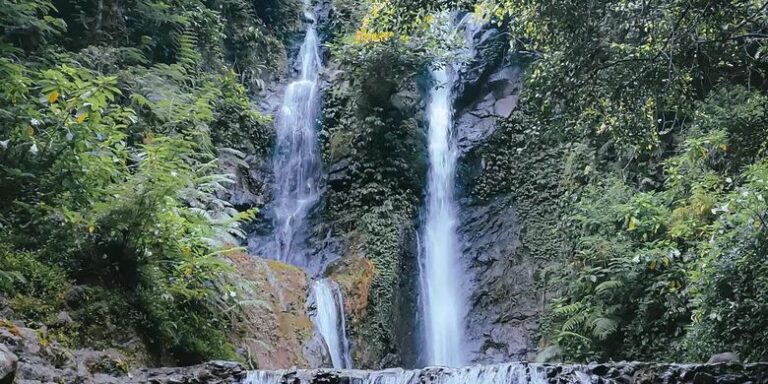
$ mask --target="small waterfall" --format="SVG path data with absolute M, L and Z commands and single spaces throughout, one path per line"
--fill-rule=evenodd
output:
M 464 364 L 463 348 L 465 300 L 461 282 L 463 278 L 459 245 L 457 239 L 457 210 L 454 198 L 454 182 L 458 152 L 452 136 L 453 125 L 452 90 L 455 79 L 455 72 L 450 64 L 439 64 L 431 72 L 434 85 L 430 91 L 427 109 L 429 168 L 426 198 L 426 214 L 422 230 L 423 250 L 420 262 L 422 301 L 425 328 L 426 358 L 428 364 L 458 367 Z
M 518 364 L 505 364 L 486 366 L 473 366 L 464 368 L 446 378 L 442 383 L 449 384 L 462 384 L 466 383 L 487 384 L 504 384 L 529 383 L 525 365 Z
M 417 382 L 418 371 L 412 370 L 405 370 L 398 368 L 371 373 L 366 380 L 366 384 L 409 384 Z
M 337 285 L 329 279 L 322 279 L 314 282 L 312 288 L 315 298 L 317 312 L 314 321 L 321 335 L 328 347 L 332 362 L 333 368 L 339 369 L 352 368 L 349 346 L 349 342 L 346 335 L 346 327 L 343 309 L 343 299 L 341 291 Z
M 338 382 L 360 384 L 418 384 L 422 383 L 445 384 L 547 384 L 548 380 L 537 364 L 517 363 L 508 363 L 493 365 L 480 365 L 454 369 L 429 367 L 415 370 L 391 369 L 379 371 L 365 371 L 349 370 L 333 371 L 339 378 Z M 313 381 L 321 370 L 298 370 L 287 373 L 282 371 L 269 372 L 265 371 L 254 371 L 250 372 L 244 384 L 276 384 L 284 377 L 289 378 L 286 382 L 301 384 L 308 384 L 317 381 Z M 580 380 L 579 384 L 586 383 Z
M 247 376 L 243 383 L 244 384 L 280 384 L 281 380 L 284 375 L 284 371 L 249 371 Z
M 318 79 L 322 66 L 320 56 L 320 46 L 314 14 L 310 10 L 309 0 L 303 0 L 306 8 L 305 19 L 310 21 L 298 57 L 300 68 L 299 77 L 287 86 L 281 110 L 277 118 L 277 133 L 275 154 L 273 158 L 275 214 L 274 219 L 274 234 L 278 249 L 276 258 L 281 261 L 301 266 L 306 266 L 307 215 L 319 199 L 318 181 L 320 172 L 319 158 L 317 151 L 316 124 L 319 94 Z

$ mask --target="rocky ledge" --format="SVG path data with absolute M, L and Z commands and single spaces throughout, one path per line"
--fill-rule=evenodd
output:
M 693 365 L 673 364 L 661 364 L 634 362 L 617 362 L 619 363 L 582 365 L 515 363 L 475 366 L 458 369 L 451 369 L 440 367 L 433 367 L 417 370 L 392 369 L 382 371 L 340 370 L 317 369 L 311 370 L 261 371 L 250 372 L 245 384 L 448 384 L 584 384 L 588 383 L 607 384 L 751 384 L 768 383 L 768 363 L 741 364 L 737 363 L 728 363 Z
M 0 380 L 0 384 L 36 384 L 40 383 L 73 384 L 219 384 L 244 383 L 248 372 L 238 363 L 223 361 L 213 361 L 203 364 L 186 367 L 156 368 L 148 368 L 137 370 L 124 374 L 91 373 L 71 370 L 57 370 L 53 373 L 51 367 L 45 365 L 35 366 L 25 362 L 18 362 L 18 371 L 0 370 L 0 375 L 6 374 Z
M 101 379 L 94 380 L 94 384 L 103 383 L 126 384 L 130 383 L 165 384 L 212 384 L 241 383 L 246 379 L 247 372 L 241 364 L 227 361 L 214 361 L 203 364 L 187 367 L 159 368 L 143 369 L 133 372 L 127 376 L 123 377 L 112 377 L 107 380 Z
M 140 369 L 124 375 L 115 376 L 106 374 L 84 375 L 71 374 L 64 377 L 42 380 L 17 377 L 15 382 L 12 377 L 0 378 L 0 383 L 31 384 L 36 383 L 131 384 L 220 384 L 231 383 L 254 384 L 585 384 L 589 383 L 602 384 L 758 384 L 768 383 L 768 363 L 741 364 L 737 363 L 701 364 L 662 364 L 635 362 L 624 362 L 582 365 L 517 363 L 472 366 L 459 369 L 432 367 L 415 370 L 391 369 L 379 371 L 319 369 L 298 369 L 267 371 L 248 371 L 238 363 L 223 361 L 213 361 L 200 365 L 185 367 Z

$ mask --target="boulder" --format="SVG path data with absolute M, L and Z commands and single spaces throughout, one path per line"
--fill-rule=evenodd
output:
M 16 355 L 10 351 L 8 347 L 3 344 L 0 344 L 0 384 L 13 384 L 15 377 L 18 363 L 18 359 Z
M 494 113 L 500 117 L 507 118 L 511 115 L 512 111 L 516 108 L 518 100 L 518 95 L 510 95 L 496 101 L 494 105 Z
M 59 326 L 69 326 L 74 324 L 74 321 L 67 311 L 60 311 L 56 318 L 55 324 Z
M 113 349 L 102 350 L 81 349 L 76 351 L 73 355 L 78 373 L 85 375 L 92 374 L 108 374 L 119 375 L 124 374 L 127 370 L 127 360 L 120 351 Z
M 174 367 L 162 368 L 142 369 L 134 371 L 127 376 L 115 377 L 107 375 L 102 375 L 94 376 L 93 381 L 88 381 L 98 384 L 127 383 L 137 384 L 141 383 L 162 384 L 193 384 L 206 383 L 210 384 L 241 383 L 245 378 L 247 374 L 246 370 L 241 364 L 227 361 L 212 361 L 203 364 L 187 367 Z
M 707 362 L 707 364 L 730 363 L 741 363 L 741 361 L 736 353 L 730 352 L 722 352 L 724 353 L 713 354 Z

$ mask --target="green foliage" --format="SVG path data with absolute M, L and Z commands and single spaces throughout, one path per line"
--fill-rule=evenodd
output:
M 382 359 L 389 354 L 398 352 L 400 335 L 394 325 L 400 320 L 398 287 L 404 280 L 403 250 L 412 231 L 425 172 L 423 136 L 419 126 L 418 114 L 421 109 L 414 79 L 426 68 L 428 57 L 424 33 L 412 40 L 395 38 L 387 33 L 361 32 L 362 20 L 344 20 L 345 25 L 332 25 L 336 39 L 329 44 L 332 60 L 338 62 L 340 71 L 333 77 L 325 95 L 320 135 L 324 161 L 334 174 L 327 191 L 323 222 L 331 224 L 335 233 L 344 233 L 350 242 L 348 251 L 367 258 L 375 265 L 366 310 L 363 319 L 352 319 L 351 335 L 361 346 L 355 353 L 357 362 L 366 367 L 377 367 Z M 355 5 L 355 9 L 347 2 L 334 1 L 335 11 L 345 6 L 350 18 L 362 17 L 361 5 Z
M 265 128 L 269 120 L 255 111 L 243 83 L 257 86 L 263 73 L 238 74 L 224 65 L 232 57 L 249 57 L 255 68 L 275 68 L 273 60 L 282 53 L 282 43 L 266 31 L 265 19 L 275 22 L 298 15 L 299 7 L 292 1 L 269 2 L 281 6 L 274 8 L 234 1 L 213 4 L 192 0 L 170 3 L 151 0 L 122 4 L 107 0 L 72 0 L 55 9 L 49 1 L 15 1 L 0 7 L 0 22 L 2 26 L 0 70 L 0 223 L 4 235 L 0 244 L 0 288 L 18 317 L 50 328 L 63 343 L 111 348 L 129 339 L 135 329 L 159 359 L 190 363 L 212 358 L 231 358 L 234 352 L 228 343 L 229 329 L 238 315 L 234 292 L 223 276 L 230 268 L 218 255 L 231 249 L 243 234 L 239 223 L 253 219 L 255 211 L 238 212 L 218 196 L 233 179 L 219 170 L 219 157 L 243 165 L 241 149 L 263 154 L 271 139 Z M 229 41 L 242 41 L 231 31 L 249 24 L 258 29 L 257 43 L 242 46 L 231 56 Z M 68 311 L 76 322 L 63 328 L 55 323 L 59 311 Z M 286 35 L 291 29 L 287 24 L 278 31 Z M 267 39 L 275 50 L 264 52 Z
M 728 125 L 718 125 L 718 130 L 712 130 L 711 121 L 719 119 L 724 110 L 734 111 L 721 103 L 739 103 L 752 98 L 744 97 L 725 101 L 718 93 L 700 105 L 700 113 L 695 117 L 687 140 L 678 146 L 677 154 L 664 161 L 665 181 L 654 191 L 645 192 L 621 179 L 591 179 L 588 185 L 577 189 L 577 200 L 566 210 L 562 226 L 570 236 L 569 268 L 561 272 L 557 278 L 565 288 L 562 298 L 553 302 L 547 331 L 563 349 L 567 357 L 575 360 L 604 359 L 646 359 L 673 360 L 684 354 L 699 361 L 722 349 L 732 348 L 751 358 L 762 358 L 764 351 L 748 337 L 729 326 L 728 320 L 745 326 L 761 319 L 756 313 L 762 310 L 751 295 L 759 295 L 757 287 L 741 286 L 742 297 L 729 303 L 721 296 L 723 286 L 706 273 L 719 276 L 735 285 L 741 278 L 735 271 L 723 276 L 722 271 L 729 257 L 749 258 L 751 253 L 742 249 L 741 242 L 727 243 L 725 239 L 743 232 L 734 225 L 723 223 L 737 206 L 729 201 L 740 195 L 740 180 L 756 180 L 753 175 L 761 167 L 754 166 L 741 173 L 736 161 L 755 156 L 757 152 L 745 153 L 730 151 Z M 717 313 L 729 313 L 744 302 L 752 312 L 748 320 L 735 314 L 721 324 L 720 332 L 710 332 L 714 323 L 723 320 Z M 757 206 L 743 220 L 751 220 L 749 238 L 758 239 L 762 230 L 762 223 L 756 224 L 765 207 Z M 761 114 L 742 106 L 745 115 Z M 716 102 L 719 108 L 708 108 Z
M 555 295 L 541 324 L 542 348 L 557 343 L 567 360 L 617 359 L 705 361 L 710 353 L 733 350 L 752 360 L 766 359 L 764 306 L 761 294 L 764 272 L 762 266 L 765 209 L 758 184 L 766 152 L 766 64 L 764 60 L 766 17 L 764 2 L 742 1 L 719 4 L 692 1 L 652 2 L 599 0 L 583 2 L 507 1 L 478 1 L 475 12 L 510 28 L 518 55 L 534 59 L 527 73 L 521 103 L 524 109 L 499 126 L 492 139 L 473 155 L 484 167 L 472 186 L 473 196 L 489 199 L 500 193 L 512 193 L 521 209 L 522 255 L 537 254 L 550 261 L 540 279 Z M 746 196 L 754 196 L 750 209 L 738 205 Z
M 396 349 L 397 335 L 393 325 L 397 319 L 397 287 L 401 279 L 403 235 L 408 229 L 415 214 L 424 169 L 422 152 L 413 149 L 422 147 L 421 136 L 414 119 L 407 117 L 408 111 L 400 111 L 392 107 L 388 100 L 367 100 L 364 104 L 355 102 L 359 94 L 349 89 L 354 89 L 339 83 L 328 95 L 323 110 L 323 156 L 329 164 L 347 164 L 341 171 L 341 180 L 332 183 L 327 193 L 327 206 L 324 211 L 325 222 L 332 223 L 338 233 L 347 233 L 350 238 L 360 238 L 360 244 L 353 250 L 373 261 L 374 274 L 365 318 L 352 323 L 358 325 L 352 332 L 357 339 L 367 341 L 359 353 L 364 366 L 373 367 L 379 359 Z
M 25 319 L 42 322 L 48 320 L 57 313 L 63 302 L 62 294 L 70 284 L 65 273 L 61 268 L 39 261 L 40 256 L 31 252 L 13 250 L 5 238 L 0 247 L 0 291 L 11 300 L 11 308 L 20 313 Z
M 702 257 L 692 275 L 697 306 L 694 313 L 692 329 L 688 337 L 692 357 L 702 359 L 715 351 L 730 348 L 740 351 L 745 358 L 754 361 L 763 360 L 768 354 L 764 326 L 767 321 L 768 305 L 763 294 L 768 286 L 768 272 L 765 267 L 768 212 L 766 201 L 768 190 L 768 164 L 763 160 L 747 168 L 741 176 L 741 183 L 719 201 L 714 210 L 718 216 L 712 227 L 713 238 L 706 246 L 702 246 Z
M 761 28 L 767 22 L 760 1 L 739 1 L 724 7 L 705 2 L 677 1 L 671 3 L 664 1 L 613 1 L 597 0 L 586 2 L 482 2 L 484 12 L 497 17 L 510 16 L 519 47 L 532 51 L 540 58 L 529 73 L 528 82 L 535 90 L 528 95 L 541 112 L 570 123 L 568 128 L 578 135 L 587 131 L 608 136 L 618 144 L 649 150 L 657 146 L 665 133 L 679 129 L 684 122 L 689 120 L 694 102 L 724 81 L 760 86 L 765 73 L 765 64 L 760 58 L 764 50 Z

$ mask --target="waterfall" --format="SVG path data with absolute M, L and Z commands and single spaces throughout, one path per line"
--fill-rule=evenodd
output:
M 429 168 L 426 202 L 426 215 L 422 230 L 423 246 L 422 257 L 420 261 L 422 298 L 428 363 L 456 367 L 462 365 L 464 301 L 461 282 L 463 278 L 457 234 L 457 216 L 454 198 L 454 181 L 457 155 L 457 150 L 452 138 L 453 115 L 452 102 L 453 71 L 450 65 L 446 64 L 431 71 L 434 85 L 430 92 L 427 109 Z
M 405 370 L 398 368 L 392 369 L 372 373 L 367 377 L 366 382 L 368 384 L 410 384 L 417 381 L 417 376 L 418 372 L 413 370 Z
M 320 172 L 319 159 L 317 152 L 316 123 L 319 96 L 318 81 L 319 73 L 322 67 L 320 56 L 320 46 L 314 14 L 310 10 L 309 0 L 303 0 L 306 8 L 305 19 L 310 21 L 298 56 L 300 71 L 298 78 L 287 86 L 282 106 L 277 119 L 277 133 L 275 153 L 273 159 L 275 212 L 274 217 L 274 233 L 277 246 L 277 260 L 301 266 L 306 265 L 307 217 L 311 209 L 319 199 L 318 181 Z
M 284 371 L 263 371 L 249 371 L 246 378 L 242 384 L 280 384 L 282 379 L 284 375 Z
M 346 327 L 343 309 L 343 299 L 341 291 L 335 283 L 328 279 L 322 279 L 314 282 L 312 289 L 314 294 L 317 309 L 314 321 L 323 339 L 328 347 L 332 362 L 333 367 L 337 369 L 351 368 L 351 360 L 349 352 L 349 342 L 346 336 Z
M 426 382 L 436 384 L 547 384 L 548 380 L 540 365 L 524 363 L 508 363 L 492 365 L 480 365 L 454 369 L 448 368 L 427 368 L 414 370 L 392 369 L 377 371 L 368 371 L 346 370 L 334 371 L 320 370 L 268 371 L 250 371 L 244 384 L 276 384 L 280 382 L 287 382 L 301 384 L 317 382 L 317 378 L 323 375 L 332 374 L 338 377 L 338 381 L 333 379 L 328 382 L 336 382 L 362 384 L 417 384 Z M 580 379 L 579 384 L 589 383 L 589 376 L 584 374 L 588 381 Z M 328 381 L 328 376 L 323 378 Z
M 315 17 L 311 9 L 310 0 L 304 0 L 304 18 L 309 21 L 297 61 L 300 76 L 287 86 L 282 105 L 277 118 L 277 133 L 275 154 L 273 158 L 274 190 L 274 236 L 277 247 L 277 260 L 303 267 L 308 267 L 307 241 L 308 237 L 308 215 L 320 198 L 318 183 L 320 176 L 320 165 L 317 146 L 316 121 L 318 113 L 319 95 L 318 79 L 322 66 L 320 55 L 320 45 Z M 312 289 L 318 311 L 313 319 L 320 334 L 328 347 L 334 368 L 350 368 L 349 342 L 346 336 L 341 290 L 330 280 L 325 279 L 313 282 Z M 255 383 L 273 384 L 280 376 L 257 372 L 249 379 Z
M 464 317 L 466 313 L 465 292 L 462 284 L 466 272 L 462 266 L 461 253 L 457 232 L 458 221 L 454 190 L 458 152 L 453 135 L 453 87 L 458 78 L 458 65 L 437 62 L 431 72 L 433 84 L 430 90 L 426 112 L 429 166 L 426 194 L 425 215 L 423 219 L 419 261 L 421 289 L 421 300 L 426 348 L 425 356 L 427 364 L 455 367 L 465 364 L 464 347 Z M 453 52 L 463 55 L 472 49 L 471 29 L 467 27 L 472 23 L 472 14 L 466 14 L 459 21 L 451 23 L 447 31 L 441 31 L 442 23 L 437 23 L 435 28 L 450 42 L 456 37 L 461 39 L 462 48 Z

